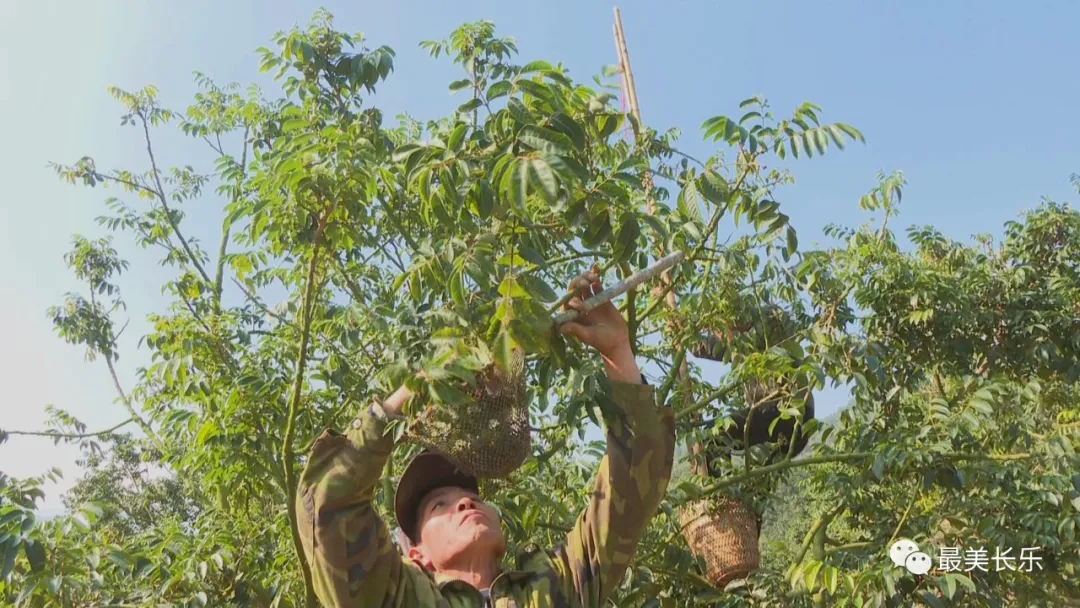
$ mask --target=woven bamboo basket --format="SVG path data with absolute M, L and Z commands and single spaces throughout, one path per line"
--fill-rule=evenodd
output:
M 745 577 L 760 566 L 757 521 L 754 513 L 741 502 L 727 496 L 687 503 L 679 512 L 684 537 L 693 553 L 706 563 L 706 579 L 714 586 L 721 589 L 733 580 Z
M 526 397 L 525 372 L 525 355 L 520 349 L 514 349 L 510 374 L 504 374 L 493 364 L 478 374 L 476 387 L 468 390 L 472 399 L 470 403 L 453 407 L 441 406 L 429 408 L 411 424 L 407 434 L 409 440 L 443 456 L 463 472 L 481 478 L 503 479 L 521 466 L 531 452 L 532 442 L 529 424 L 529 404 Z

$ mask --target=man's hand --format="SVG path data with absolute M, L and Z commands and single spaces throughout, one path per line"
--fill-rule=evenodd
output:
M 385 400 L 379 403 L 379 404 L 387 414 L 394 416 L 401 415 L 404 405 L 413 394 L 403 383 L 398 389 Z
M 641 376 L 629 340 L 629 329 L 624 319 L 612 302 L 607 302 L 585 314 L 585 300 L 603 291 L 603 287 L 597 274 L 593 272 L 586 272 L 571 281 L 568 288 L 575 295 L 564 306 L 564 311 L 568 308 L 576 310 L 581 314 L 576 321 L 569 322 L 560 327 L 560 333 L 570 335 L 597 350 L 603 358 L 610 380 L 636 384 L 641 384 Z

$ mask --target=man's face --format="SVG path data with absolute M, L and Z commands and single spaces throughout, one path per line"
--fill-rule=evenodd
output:
M 420 503 L 418 513 L 418 543 L 409 554 L 427 568 L 438 569 L 465 558 L 482 557 L 489 553 L 496 559 L 505 552 L 506 546 L 496 510 L 471 491 L 456 487 L 443 487 L 431 491 Z

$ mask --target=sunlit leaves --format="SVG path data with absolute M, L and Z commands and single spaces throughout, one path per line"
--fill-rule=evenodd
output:
M 573 149 L 573 144 L 568 136 L 543 127 L 528 125 L 520 133 L 518 137 L 521 142 L 538 151 L 559 155 L 569 155 Z

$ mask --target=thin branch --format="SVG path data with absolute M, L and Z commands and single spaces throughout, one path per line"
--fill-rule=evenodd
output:
M 869 541 L 864 541 L 860 542 L 856 542 L 844 544 L 839 544 L 826 549 L 826 554 L 831 555 L 838 552 L 861 549 L 870 547 L 873 543 Z M 890 546 L 891 544 L 885 546 Z
M 744 473 L 723 479 L 702 489 L 704 494 L 712 494 L 724 488 L 761 476 L 793 468 L 835 462 L 853 462 L 869 459 L 876 455 L 871 452 L 855 452 L 851 453 L 826 455 L 796 460 L 785 460 Z M 1033 455 L 1029 453 L 1017 453 L 998 455 L 972 454 L 943 454 L 942 458 L 946 461 L 976 461 L 980 460 L 1003 461 L 1024 460 L 1029 458 Z
M 920 482 L 916 481 L 909 503 L 889 540 L 885 546 L 890 547 L 901 530 L 903 525 L 908 517 L 921 489 Z
M 807 533 L 804 537 L 798 556 L 793 563 L 798 565 L 802 562 L 810 548 L 814 539 L 822 528 L 827 528 L 829 524 L 840 512 L 846 508 L 845 504 L 841 503 L 817 518 Z
M 666 149 L 671 152 L 675 154 L 683 157 L 698 164 L 703 168 L 707 168 L 705 164 L 701 161 L 696 158 L 673 147 L 668 146 Z
M 164 189 L 161 182 L 156 160 L 153 153 L 148 127 L 148 123 L 144 114 L 140 110 L 138 114 L 142 123 L 147 151 L 151 162 L 152 172 L 157 188 L 156 194 L 165 211 L 166 218 L 185 251 L 190 261 L 200 274 L 205 282 L 210 283 L 210 278 L 204 269 L 185 238 L 184 238 L 172 216 L 171 210 L 168 204 Z
M 104 430 L 90 433 L 62 433 L 50 431 L 17 431 L 19 430 L 8 431 L 0 430 L 0 434 L 26 436 L 33 436 L 57 438 L 80 439 L 110 434 L 122 427 L 136 421 L 133 417 L 128 419 L 114 426 Z
M 683 575 L 679 575 L 673 571 L 659 568 L 650 568 L 655 572 L 678 579 L 682 579 L 684 577 L 691 579 L 699 585 L 708 589 L 715 589 L 712 583 L 711 583 L 700 575 L 694 572 L 687 572 Z
M 554 530 L 563 533 L 569 533 L 572 529 L 571 527 L 559 524 L 543 521 L 537 521 L 534 523 L 538 526 L 548 529 Z
M 136 411 L 127 395 L 124 391 L 119 380 L 111 358 L 107 352 L 104 357 L 109 371 L 115 387 L 121 399 L 123 404 L 132 418 L 137 422 L 149 439 L 154 442 L 162 453 L 165 453 L 164 445 L 150 426 Z M 91 303 L 96 306 L 97 301 L 92 290 L 90 296 Z
M 231 229 L 231 223 L 223 228 L 219 249 L 218 259 L 214 285 L 214 312 L 220 312 L 220 303 L 222 295 L 223 279 L 226 252 Z M 246 171 L 248 147 L 248 138 L 251 126 L 245 126 L 243 138 L 243 146 L 240 167 L 240 174 L 237 179 L 237 183 L 232 202 L 234 205 L 242 195 L 243 182 L 246 178 Z
M 221 147 L 217 146 L 212 142 L 206 136 L 202 136 L 202 139 L 216 152 L 221 156 L 224 156 L 224 153 Z
M 298 356 L 281 451 L 281 457 L 284 469 L 287 506 L 294 545 L 301 568 L 302 575 L 305 585 L 307 606 L 315 605 L 315 596 L 311 571 L 306 559 L 302 540 L 299 532 L 295 501 L 296 481 L 293 465 L 293 443 L 295 435 L 296 420 L 301 398 L 314 305 L 314 290 L 320 250 L 326 226 L 336 204 L 334 204 L 320 217 L 314 240 L 313 250 L 308 267 L 302 304 L 302 323 Z
M 131 416 L 139 425 L 151 440 L 165 453 L 164 445 L 150 426 L 135 410 L 130 400 L 122 387 L 111 358 L 106 355 L 105 360 L 115 387 L 125 407 Z
M 676 420 L 680 420 L 687 417 L 696 412 L 708 406 L 712 401 L 725 398 L 731 392 L 737 388 L 736 382 L 731 382 L 726 385 L 713 391 L 700 400 L 696 403 L 676 413 Z
M 672 388 L 677 377 L 677 372 L 681 367 L 686 356 L 687 352 L 685 348 L 680 348 L 672 360 L 671 367 L 664 381 L 659 388 L 657 392 L 657 404 L 663 406 L 669 393 Z
M 248 298 L 250 302 L 258 308 L 265 314 L 291 327 L 295 327 L 292 321 L 276 313 L 270 309 L 252 292 L 242 283 L 234 277 L 232 280 Z
M 130 322 L 130 317 L 115 335 L 112 336 L 112 339 L 114 342 L 119 339 L 126 329 Z

